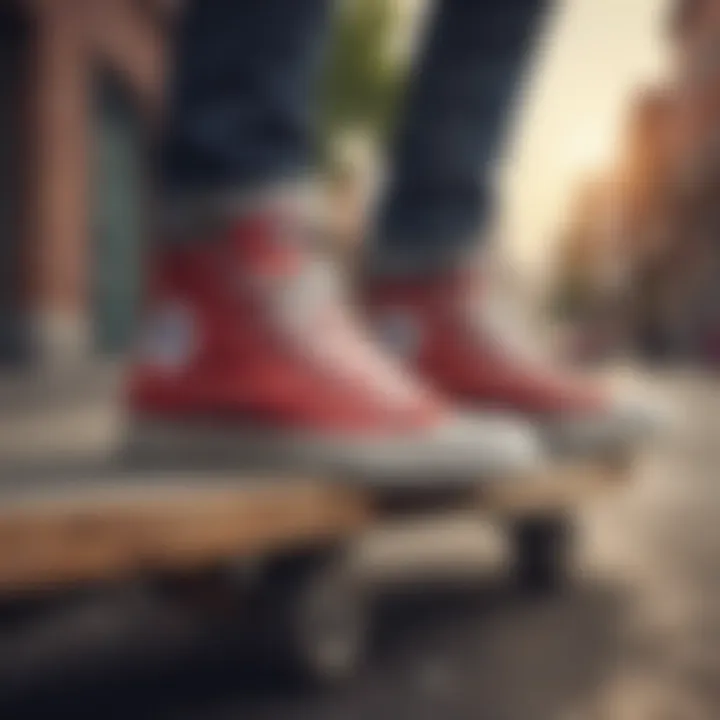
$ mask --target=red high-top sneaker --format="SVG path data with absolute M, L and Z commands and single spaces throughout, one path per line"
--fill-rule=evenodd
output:
M 489 473 L 521 473 L 538 464 L 540 443 L 526 424 L 507 419 L 460 416 L 450 411 L 444 402 L 388 359 L 364 335 L 360 324 L 339 295 L 327 268 L 292 236 L 294 221 L 276 212 L 264 212 L 238 220 L 189 244 L 171 244 L 156 253 L 150 273 L 150 290 L 138 350 L 129 373 L 129 402 L 133 426 L 131 447 L 157 457 L 158 450 L 184 462 L 268 461 L 301 471 L 308 463 L 380 480 L 441 483 L 449 479 L 485 479 Z
M 494 313 L 488 298 L 478 291 L 478 280 L 471 272 L 435 277 L 377 281 L 369 286 L 367 304 L 380 342 L 436 388 L 461 405 L 477 409 L 494 409 L 513 412 L 532 420 L 552 451 L 576 454 L 611 452 L 631 447 L 660 429 L 665 421 L 654 407 L 634 396 L 614 394 L 590 381 L 553 367 L 538 356 L 529 354 L 517 341 L 517 328 L 507 327 L 509 320 Z

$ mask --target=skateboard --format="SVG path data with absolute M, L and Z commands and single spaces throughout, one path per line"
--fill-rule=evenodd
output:
M 266 654 L 312 683 L 329 684 L 353 677 L 366 657 L 373 602 L 372 593 L 348 562 L 354 540 L 380 524 L 472 508 L 506 522 L 514 549 L 516 582 L 525 592 L 549 592 L 561 586 L 567 577 L 572 543 L 572 511 L 579 503 L 622 483 L 631 475 L 632 457 L 561 463 L 531 478 L 504 479 L 458 490 L 378 491 L 319 477 L 244 476 L 238 473 L 143 473 L 113 466 L 94 467 L 50 479 L 25 478 L 13 483 L 0 483 L 0 596 L 46 593 L 83 584 L 134 578 L 161 578 L 199 575 L 210 569 L 246 569 L 253 625 L 264 629 Z

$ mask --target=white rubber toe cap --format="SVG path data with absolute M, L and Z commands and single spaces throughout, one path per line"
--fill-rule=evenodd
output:
M 539 437 L 531 425 L 514 418 L 489 415 L 461 415 L 451 419 L 439 429 L 437 433 L 429 443 L 448 465 L 466 463 L 469 470 L 480 473 L 507 474 L 523 474 L 537 469 L 543 463 L 544 455 Z
M 617 433 L 628 437 L 632 441 L 642 442 L 660 437 L 671 431 L 675 423 L 674 414 L 668 405 L 651 396 L 634 393 L 618 394 L 614 398 L 611 413 L 612 421 L 617 427 Z
M 671 431 L 674 424 L 673 412 L 656 398 L 635 392 L 615 393 L 607 409 L 601 413 L 580 418 L 570 416 L 547 424 L 545 431 L 546 438 L 554 452 L 577 454 L 609 453 L 629 450 L 667 435 Z
M 458 481 L 481 484 L 494 480 L 500 481 L 525 477 L 542 465 L 545 455 L 542 442 L 536 431 L 530 424 L 501 416 L 453 415 L 424 432 L 380 442 L 372 442 L 365 446 L 362 459 L 355 457 L 354 467 L 362 466 L 369 476 L 403 478 L 412 483 L 441 485 Z

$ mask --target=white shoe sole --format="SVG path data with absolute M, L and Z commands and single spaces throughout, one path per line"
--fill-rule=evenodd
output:
M 538 438 L 529 426 L 504 418 L 475 418 L 471 416 L 453 419 L 424 434 L 387 438 L 352 438 L 304 433 L 278 432 L 261 429 L 202 423 L 182 423 L 144 420 L 134 422 L 128 435 L 124 456 L 133 463 L 144 465 L 199 469 L 242 469 L 284 473 L 321 473 L 334 479 L 382 485 L 444 486 L 450 483 L 475 484 L 524 478 L 537 469 L 543 459 Z

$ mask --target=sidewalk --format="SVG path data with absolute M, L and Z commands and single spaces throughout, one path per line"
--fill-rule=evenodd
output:
M 56 463 L 98 460 L 108 454 L 118 440 L 121 426 L 121 409 L 117 401 L 122 369 L 116 362 L 90 365 L 61 373 L 37 372 L 12 373 L 0 376 L 0 477 L 5 478 L 12 469 L 40 466 L 49 467 Z

